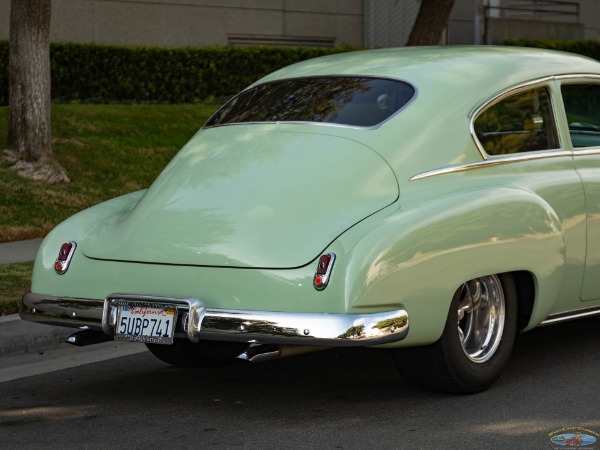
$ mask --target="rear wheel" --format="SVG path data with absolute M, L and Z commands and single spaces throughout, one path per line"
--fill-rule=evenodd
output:
M 456 292 L 453 298 L 444 331 L 440 340 L 430 346 L 394 350 L 396 363 L 400 372 L 408 381 L 421 388 L 443 392 L 468 394 L 482 391 L 488 388 L 498 379 L 509 359 L 517 332 L 517 295 L 515 285 L 511 275 L 501 274 L 477 278 L 464 283 Z
M 186 339 L 175 339 L 172 345 L 146 344 L 151 353 L 164 362 L 177 366 L 188 367 L 216 367 L 223 366 L 234 363 L 236 357 L 248 348 L 249 344 L 244 343 L 213 341 L 201 341 L 197 343 L 193 343 Z

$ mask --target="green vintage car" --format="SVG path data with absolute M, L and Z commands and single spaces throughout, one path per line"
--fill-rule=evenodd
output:
M 600 313 L 600 63 L 587 58 L 551 51 L 495 47 L 440 47 L 373 50 L 328 56 L 296 64 L 264 77 L 227 102 L 180 151 L 148 190 L 132 193 L 85 210 L 59 225 L 45 240 L 37 256 L 30 293 L 22 299 L 22 319 L 81 329 L 68 339 L 77 346 L 111 339 L 143 342 L 161 361 L 186 366 L 211 366 L 241 359 L 257 361 L 335 346 L 369 346 L 391 348 L 401 374 L 421 388 L 470 394 L 491 387 L 506 365 L 517 334 L 537 326 Z

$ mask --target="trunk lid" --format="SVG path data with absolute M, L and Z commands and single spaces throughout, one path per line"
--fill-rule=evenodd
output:
M 386 162 L 370 148 L 353 140 L 320 133 L 288 131 L 278 131 L 277 125 L 233 125 L 202 130 L 178 153 L 132 210 L 113 222 L 100 224 L 95 235 L 82 244 L 83 253 L 91 258 L 150 263 L 230 267 L 277 268 L 300 267 L 315 259 L 334 239 L 354 224 L 395 201 L 398 196 L 398 185 L 394 174 Z

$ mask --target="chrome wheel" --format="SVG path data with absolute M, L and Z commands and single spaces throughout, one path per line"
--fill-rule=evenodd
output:
M 518 291 L 512 274 L 502 273 L 473 279 L 461 285 L 453 295 L 444 329 L 440 339 L 430 345 L 419 347 L 394 349 L 395 360 L 398 368 L 404 377 L 416 386 L 437 391 L 451 393 L 472 394 L 489 388 L 500 376 L 507 364 L 515 341 L 518 329 Z
M 501 282 L 495 274 L 469 281 L 462 286 L 458 308 L 458 333 L 462 349 L 470 360 L 476 363 L 483 363 L 489 360 L 497 350 L 503 335 L 505 319 L 505 298 Z

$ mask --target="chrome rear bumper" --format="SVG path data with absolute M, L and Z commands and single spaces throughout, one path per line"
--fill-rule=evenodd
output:
M 366 314 L 338 314 L 210 309 L 205 307 L 200 300 L 120 294 L 114 294 L 102 300 L 67 298 L 28 293 L 23 297 L 20 315 L 25 320 L 54 325 L 77 328 L 85 327 L 103 332 L 109 336 L 114 336 L 115 304 L 119 301 L 158 303 L 178 306 L 179 316 L 176 338 L 187 338 L 194 343 L 202 339 L 272 344 L 340 346 L 366 346 L 384 344 L 399 341 L 405 338 L 408 332 L 409 322 L 406 311 L 398 310 Z

